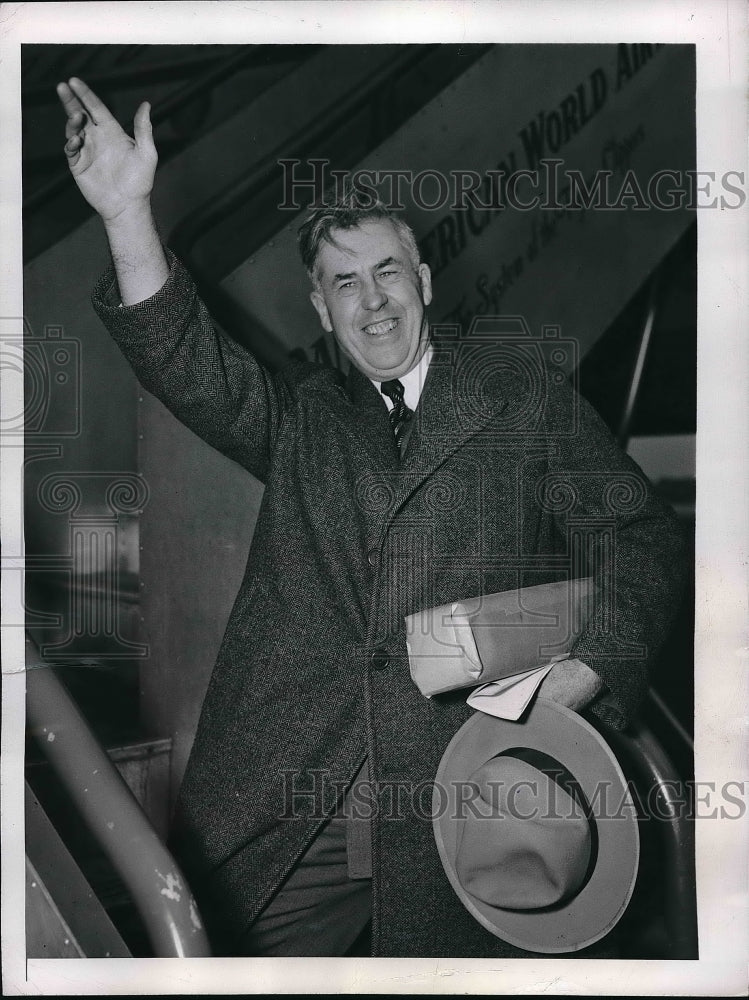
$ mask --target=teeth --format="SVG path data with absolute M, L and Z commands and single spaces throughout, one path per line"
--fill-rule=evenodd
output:
M 397 325 L 397 319 L 391 319 L 368 325 L 364 327 L 364 332 L 368 334 L 382 334 L 392 331 Z

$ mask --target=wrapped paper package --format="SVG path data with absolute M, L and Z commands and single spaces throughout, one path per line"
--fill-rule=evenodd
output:
M 595 588 L 592 577 L 516 589 L 439 606 L 406 617 L 407 643 L 411 676 L 418 689 L 427 697 L 455 689 L 471 687 L 533 671 L 565 656 L 589 617 Z

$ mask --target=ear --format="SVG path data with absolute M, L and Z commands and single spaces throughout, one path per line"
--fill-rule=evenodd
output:
M 333 329 L 328 309 L 323 296 L 319 291 L 313 290 L 310 294 L 310 298 L 313 305 L 318 314 L 322 327 L 326 332 L 331 333 Z
M 432 293 L 431 272 L 429 266 L 425 263 L 420 263 L 418 270 L 418 274 L 420 282 L 422 298 L 425 306 L 428 306 L 432 300 Z

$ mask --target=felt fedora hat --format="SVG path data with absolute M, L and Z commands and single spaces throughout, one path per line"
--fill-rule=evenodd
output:
M 623 915 L 634 889 L 639 859 L 637 813 L 620 766 L 606 741 L 584 718 L 561 705 L 539 698 L 521 722 L 509 722 L 478 711 L 461 727 L 447 747 L 437 772 L 433 796 L 433 824 L 437 846 L 447 877 L 464 906 L 486 929 L 509 943 L 535 953 L 577 952 L 604 937 Z

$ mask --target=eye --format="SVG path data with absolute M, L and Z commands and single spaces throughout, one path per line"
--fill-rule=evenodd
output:
M 378 272 L 379 278 L 391 279 L 398 276 L 400 274 L 400 270 L 396 268 L 391 268 L 393 269 L 388 269 Z

